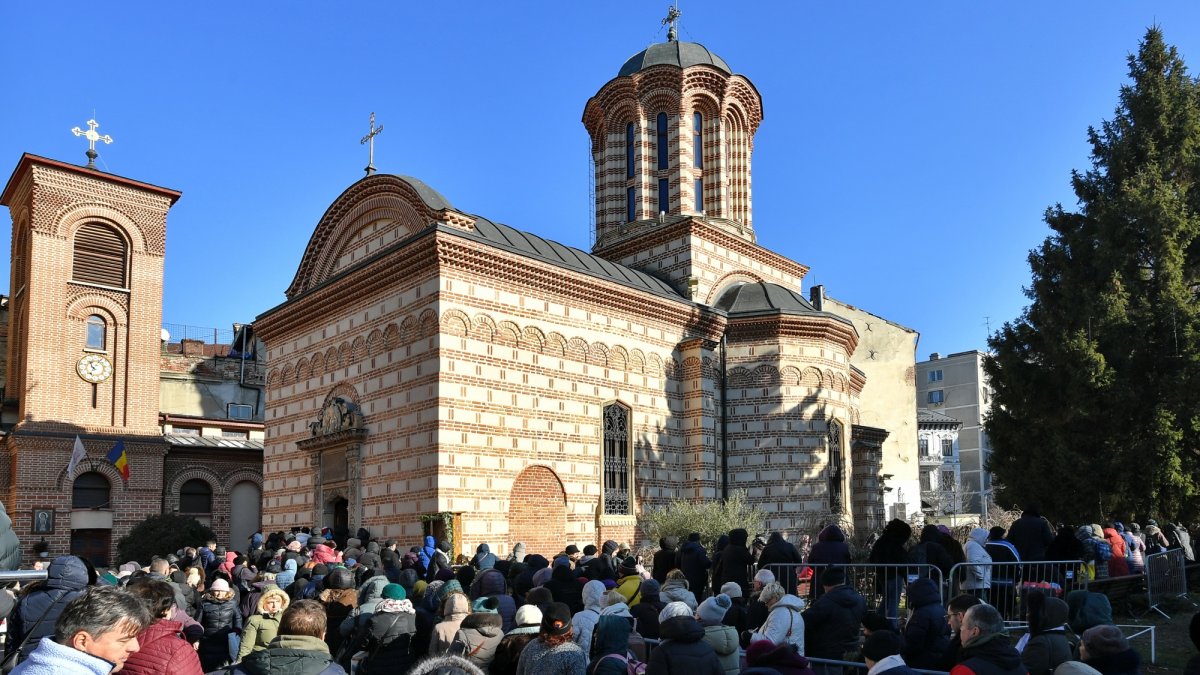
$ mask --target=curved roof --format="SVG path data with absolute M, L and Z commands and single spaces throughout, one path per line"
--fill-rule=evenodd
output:
M 392 174 L 386 174 L 408 183 L 417 193 L 424 203 L 433 210 L 440 210 L 450 208 L 454 208 L 445 196 L 421 180 L 411 176 Z
M 699 65 L 707 65 L 732 75 L 732 70 L 723 59 L 700 44 L 690 42 L 670 41 L 663 43 L 656 43 L 628 59 L 620 69 L 618 77 L 627 76 L 650 67 L 660 65 L 672 65 L 682 68 Z
M 818 316 L 829 318 L 850 324 L 848 320 L 833 313 L 816 310 L 807 300 L 798 293 L 780 285 L 768 282 L 758 282 L 735 285 L 726 290 L 717 300 L 713 307 L 726 311 L 730 316 L 771 313 Z
M 616 282 L 630 287 L 677 300 L 684 300 L 679 292 L 665 282 L 648 274 L 614 263 L 576 249 L 478 216 L 473 231 L 467 232 L 454 228 L 445 231 L 482 240 L 490 245 L 558 266 Z

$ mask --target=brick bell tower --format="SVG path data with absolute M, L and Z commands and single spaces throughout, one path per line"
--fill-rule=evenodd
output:
M 182 193 L 99 171 L 91 160 L 86 168 L 25 153 L 0 196 L 12 219 L 11 272 L 5 418 L 16 420 L 4 440 L 9 461 L 0 463 L 0 490 L 27 559 L 36 556 L 32 546 L 44 538 L 50 557 L 67 553 L 83 554 L 97 564 L 111 564 L 116 541 L 145 516 L 161 512 L 163 460 L 167 450 L 158 424 L 162 299 L 167 212 Z M 122 442 L 130 471 L 127 479 L 105 456 Z M 77 436 L 86 453 L 68 473 Z

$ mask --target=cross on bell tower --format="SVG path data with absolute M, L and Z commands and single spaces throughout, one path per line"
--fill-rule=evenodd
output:
M 360 144 L 369 144 L 369 160 L 368 165 L 365 169 L 366 175 L 369 176 L 375 173 L 376 169 L 373 164 L 373 146 L 374 138 L 384 130 L 383 124 L 375 128 L 375 113 L 371 111 L 370 120 L 369 133 L 361 139 Z
M 97 140 L 106 144 L 110 144 L 114 141 L 108 134 L 101 136 L 96 130 L 99 125 L 93 118 L 87 121 L 88 130 L 84 131 L 77 126 L 71 130 L 76 137 L 83 136 L 89 141 L 89 148 L 85 155 L 89 158 L 87 168 L 96 169 L 95 160 L 99 155 L 95 150 Z

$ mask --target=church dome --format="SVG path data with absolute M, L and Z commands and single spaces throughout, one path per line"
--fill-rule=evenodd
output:
M 647 68 L 660 65 L 672 65 L 682 68 L 700 65 L 710 66 L 732 76 L 732 70 L 722 58 L 698 43 L 674 41 L 657 43 L 629 58 L 621 68 L 617 77 L 628 76 Z
M 721 294 L 714 306 L 733 315 L 776 313 L 811 315 L 824 315 L 798 293 L 780 285 L 766 282 L 740 284 L 730 287 Z

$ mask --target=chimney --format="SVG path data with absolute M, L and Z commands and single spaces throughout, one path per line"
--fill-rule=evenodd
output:
M 934 352 L 929 355 L 929 360 L 933 361 L 935 360 L 939 360 L 942 356 L 940 352 Z
M 824 311 L 823 307 L 825 295 L 823 285 L 815 285 L 810 288 L 810 302 L 817 311 Z

